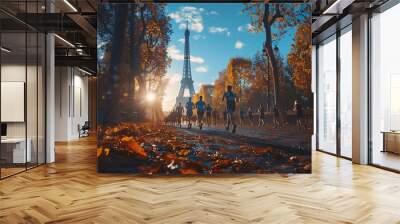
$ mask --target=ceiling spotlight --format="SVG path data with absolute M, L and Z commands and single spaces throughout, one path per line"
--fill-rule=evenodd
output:
M 93 75 L 93 74 L 83 69 L 78 67 L 78 70 L 84 73 L 85 74 L 89 75 L 89 76 Z
M 65 4 L 69 6 L 69 8 L 71 8 L 74 12 L 78 12 L 78 10 L 67 0 L 63 0 Z
M 63 42 L 69 46 L 73 48 L 75 48 L 75 44 L 74 46 L 73 44 L 62 37 L 56 34 L 53 35 Z
M 9 53 L 12 51 L 4 47 L 1 47 L 1 49 L 0 47 L 1 51 L 8 53 Z

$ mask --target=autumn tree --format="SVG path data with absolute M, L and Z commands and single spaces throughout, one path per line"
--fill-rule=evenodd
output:
M 252 67 L 253 79 L 251 83 L 251 89 L 248 96 L 249 102 L 249 106 L 258 106 L 259 104 L 263 104 L 272 105 L 272 97 L 274 93 L 273 84 L 273 79 L 270 67 L 269 65 L 270 61 L 261 53 L 257 52 L 252 59 Z
M 100 106 L 102 114 L 101 115 L 104 119 L 104 124 L 114 124 L 124 121 L 130 121 L 134 118 L 141 119 L 145 118 L 146 104 L 142 100 L 147 92 L 151 91 L 157 94 L 163 91 L 164 85 L 162 79 L 170 62 L 167 52 L 167 47 L 170 40 L 171 30 L 170 20 L 165 11 L 165 4 L 158 4 L 142 3 L 138 4 L 102 4 L 99 9 L 103 16 L 99 20 L 99 32 L 98 39 L 100 46 L 99 87 L 101 94 Z M 162 111 L 160 102 L 154 102 L 153 107 L 154 111 Z M 158 99 L 163 100 L 160 93 Z M 157 117 L 162 116 L 157 113 Z
M 147 3 L 145 4 L 131 4 L 129 16 L 129 32 L 130 37 L 129 41 L 130 51 L 129 50 L 130 65 L 129 74 L 127 74 L 128 80 L 128 102 L 135 102 L 134 99 L 143 99 L 146 93 L 150 91 L 157 93 L 163 88 L 161 82 L 162 78 L 165 74 L 167 68 L 171 61 L 167 54 L 167 49 L 172 31 L 169 18 L 166 14 L 165 9 L 165 4 L 157 4 Z M 138 109 L 142 109 L 139 114 L 143 114 L 145 104 L 138 104 L 141 102 L 136 102 L 136 104 L 128 103 L 132 107 L 127 110 L 132 113 L 135 105 Z M 135 89 L 138 89 L 138 97 L 135 98 Z M 138 82 L 138 88 L 134 85 Z M 156 110 L 161 110 L 161 107 Z
M 212 103 L 212 107 L 217 110 L 219 111 L 223 111 L 224 109 L 224 105 L 222 101 L 222 99 L 223 95 L 226 90 L 226 86 L 228 85 L 227 75 L 227 71 L 225 70 L 224 70 L 220 72 L 217 80 L 215 80 L 214 85 Z
M 233 86 L 233 91 L 237 93 L 240 100 L 245 101 L 247 101 L 243 98 L 244 96 L 246 91 L 250 86 L 252 79 L 251 67 L 252 63 L 249 59 L 243 58 L 237 57 L 239 58 L 232 58 L 229 62 L 227 68 L 227 80 L 229 84 Z
M 311 32 L 309 24 L 305 23 L 298 26 L 295 36 L 295 43 L 292 45 L 290 53 L 288 55 L 288 64 L 292 73 L 292 80 L 294 85 L 304 96 L 311 97 L 311 52 L 312 52 L 311 45 Z
M 310 18 L 309 12 L 310 10 L 308 5 L 302 4 L 281 4 L 259 3 L 247 3 L 243 11 L 248 13 L 252 19 L 253 32 L 265 32 L 265 37 L 264 50 L 271 63 L 271 68 L 274 80 L 275 90 L 275 100 L 274 104 L 280 106 L 278 103 L 281 102 L 280 95 L 279 77 L 280 75 L 276 55 L 273 46 L 273 42 L 280 39 L 284 35 L 287 33 L 288 29 Z
M 123 5 L 116 4 L 111 7 L 103 6 L 105 5 L 100 6 L 100 10 L 104 13 L 111 15 L 112 21 L 108 20 L 99 23 L 99 35 L 100 41 L 109 42 L 113 43 L 106 48 L 107 61 L 103 62 L 109 64 L 99 76 L 99 90 L 102 91 L 99 108 L 100 106 L 102 113 L 99 117 L 104 125 L 111 125 L 120 122 L 121 118 L 119 111 L 121 108 L 121 102 L 118 100 L 121 96 L 121 91 L 119 87 L 120 81 L 120 75 L 123 61 L 122 59 L 124 43 L 127 43 L 127 34 L 126 36 L 128 8 Z M 107 23 L 112 23 L 112 29 Z

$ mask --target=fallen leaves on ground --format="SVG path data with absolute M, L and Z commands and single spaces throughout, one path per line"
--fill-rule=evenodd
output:
M 98 148 L 97 153 L 99 161 L 99 167 L 110 172 L 124 170 L 128 170 L 132 172 L 146 174 L 202 174 L 225 173 L 311 173 L 311 155 L 287 153 L 285 149 L 280 148 L 255 146 L 248 144 L 243 136 L 236 139 L 231 139 L 218 136 L 204 135 L 199 135 L 170 126 L 147 123 L 136 124 L 134 123 L 123 123 L 113 127 L 101 128 L 99 132 Z

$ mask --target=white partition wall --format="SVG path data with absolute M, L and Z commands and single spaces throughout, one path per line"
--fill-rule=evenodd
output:
M 82 126 L 88 119 L 88 81 L 88 77 L 78 69 L 73 67 L 56 67 L 55 87 L 55 139 L 57 141 L 67 141 L 79 138 L 78 125 Z

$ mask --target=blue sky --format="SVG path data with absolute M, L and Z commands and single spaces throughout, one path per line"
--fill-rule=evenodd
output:
M 251 26 L 251 20 L 249 15 L 241 12 L 245 5 L 236 3 L 213 4 L 211 3 L 172 3 L 167 5 L 167 14 L 170 15 L 173 32 L 168 50 L 169 55 L 172 59 L 172 63 L 166 75 L 169 79 L 169 83 L 164 100 L 163 110 L 170 110 L 174 104 L 179 87 L 179 82 L 182 76 L 184 44 L 183 42 L 185 25 L 188 17 L 191 34 L 190 41 L 192 76 L 194 83 L 195 90 L 198 91 L 200 84 L 212 84 L 217 77 L 219 72 L 226 68 L 230 58 L 237 57 L 253 57 L 257 51 L 261 51 L 265 37 L 263 32 L 257 33 L 247 31 Z M 282 57 L 285 58 L 289 51 L 294 37 L 295 29 L 291 28 L 284 37 L 274 44 L 278 44 Z

